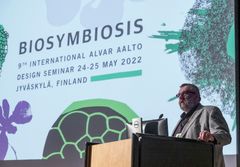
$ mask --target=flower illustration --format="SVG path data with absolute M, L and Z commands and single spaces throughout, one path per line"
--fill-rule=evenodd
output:
M 7 134 L 15 134 L 17 130 L 17 127 L 13 124 L 24 124 L 30 122 L 32 118 L 32 115 L 30 109 L 30 104 L 27 102 L 26 101 L 22 101 L 18 102 L 14 110 L 10 116 L 10 107 L 8 102 L 5 98 L 2 102 L 2 107 L 0 104 L 0 160 L 4 160 L 5 157 L 8 150 L 9 143 L 8 142 Z

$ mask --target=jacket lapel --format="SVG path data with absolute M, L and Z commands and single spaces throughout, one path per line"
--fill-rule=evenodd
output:
M 172 136 L 174 136 L 176 130 L 181 120 L 181 118 L 177 123 L 172 133 Z
M 181 133 L 181 137 L 185 136 L 185 134 L 186 134 L 188 130 L 194 122 L 199 115 L 200 115 L 202 111 L 202 107 L 203 107 L 200 103 L 196 110 L 189 119 L 187 123 L 185 125 Z

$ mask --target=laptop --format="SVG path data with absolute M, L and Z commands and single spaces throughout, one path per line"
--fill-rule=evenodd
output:
M 164 136 L 168 136 L 168 123 L 167 118 L 162 118 L 161 116 L 161 118 L 153 120 L 149 120 L 143 121 L 142 118 L 134 118 L 132 119 L 132 123 L 128 124 L 128 123 L 126 124 L 127 134 L 127 138 L 132 138 L 132 135 L 135 134 L 139 133 L 146 134 L 157 135 Z

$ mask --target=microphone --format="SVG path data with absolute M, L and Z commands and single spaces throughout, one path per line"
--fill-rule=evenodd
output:
M 159 117 L 159 119 L 163 118 L 163 114 L 160 114 Z

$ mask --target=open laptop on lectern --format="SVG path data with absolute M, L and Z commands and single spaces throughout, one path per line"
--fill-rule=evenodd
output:
M 132 136 L 132 134 L 140 133 L 147 134 L 157 135 L 164 136 L 168 136 L 168 123 L 167 118 L 163 118 L 163 115 L 161 114 L 158 119 L 151 120 L 147 120 L 143 121 L 142 118 L 134 118 L 132 119 L 132 123 L 128 124 L 126 124 L 127 132 L 127 138 L 131 138 Z

